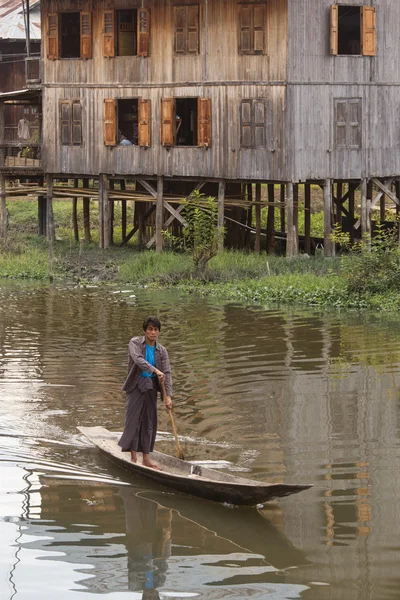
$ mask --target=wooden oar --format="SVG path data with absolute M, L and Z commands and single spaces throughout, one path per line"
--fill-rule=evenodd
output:
M 167 409 L 168 411 L 176 444 L 177 454 L 178 458 L 179 458 L 184 461 L 184 457 L 182 449 L 179 441 L 176 427 L 175 422 L 172 411 L 172 409 Z M 164 401 L 166 401 L 167 397 L 167 393 L 166 391 L 164 382 L 160 382 L 161 387 L 163 396 L 164 397 Z

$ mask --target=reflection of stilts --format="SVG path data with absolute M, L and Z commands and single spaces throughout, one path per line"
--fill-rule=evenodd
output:
M 17 592 L 14 580 L 14 574 L 17 566 L 20 561 L 19 554 L 21 547 L 19 541 L 22 536 L 22 529 L 21 525 L 28 519 L 29 515 L 29 503 L 30 497 L 29 492 L 32 484 L 29 480 L 29 476 L 32 475 L 32 471 L 27 471 L 23 477 L 23 480 L 27 482 L 27 486 L 19 493 L 22 493 L 24 497 L 22 504 L 22 512 L 17 531 L 19 532 L 15 540 L 15 545 L 17 549 L 15 553 L 15 561 L 10 571 L 9 578 L 9 582 L 11 586 L 13 591 L 10 600 L 12 600 L 16 596 Z
M 142 600 L 160 600 L 160 597 L 158 591 L 154 589 L 153 590 L 149 589 L 145 590 L 143 590 Z

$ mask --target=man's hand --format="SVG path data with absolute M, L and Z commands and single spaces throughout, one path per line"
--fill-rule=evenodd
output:
M 159 370 L 157 369 L 155 369 L 155 373 L 159 379 L 160 383 L 166 382 L 165 381 L 165 374 Z
M 173 406 L 172 400 L 170 396 L 167 396 L 166 400 L 165 401 L 165 405 L 168 410 L 172 410 L 172 406 Z

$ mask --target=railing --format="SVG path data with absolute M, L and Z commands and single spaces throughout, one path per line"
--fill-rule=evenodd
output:
M 29 86 L 38 86 L 41 82 L 41 61 L 39 57 L 26 57 L 25 60 L 25 68 L 26 84 Z
M 5 143 L 0 144 L 0 168 L 5 170 L 17 168 L 20 169 L 22 168 L 31 170 L 34 169 L 41 169 L 41 161 L 40 159 L 41 145 L 37 143 L 28 144 L 12 143 L 3 142 Z

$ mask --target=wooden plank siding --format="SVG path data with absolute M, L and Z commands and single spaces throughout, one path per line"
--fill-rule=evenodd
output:
M 119 56 L 109 58 L 103 57 L 103 11 L 112 9 L 113 3 L 107 0 L 92 2 L 80 0 L 44 0 L 42 7 L 43 38 L 47 36 L 47 14 L 71 11 L 86 12 L 92 8 L 92 59 L 50 59 L 44 56 L 44 166 L 48 172 L 94 175 L 101 173 L 127 175 L 131 174 L 222 178 L 231 179 L 284 179 L 286 163 L 284 139 L 287 49 L 286 38 L 287 0 L 253 1 L 249 4 L 262 4 L 265 8 L 265 35 L 266 53 L 262 55 L 241 55 L 238 50 L 239 12 L 242 5 L 233 0 L 148 0 L 144 4 L 150 11 L 149 57 Z M 210 98 L 210 147 L 163 147 L 161 143 L 161 102 L 162 98 Z M 140 98 L 151 100 L 150 148 L 108 146 L 104 145 L 103 120 L 105 99 L 123 99 Z M 260 98 L 266 101 L 266 147 L 262 149 L 240 149 L 240 103 L 243 98 Z M 199 54 L 175 55 L 174 50 L 174 6 L 199 4 Z M 57 109 L 60 100 L 81 98 L 83 147 L 61 146 L 59 115 Z M 139 0 L 119 0 L 116 9 L 139 8 L 143 3 Z

